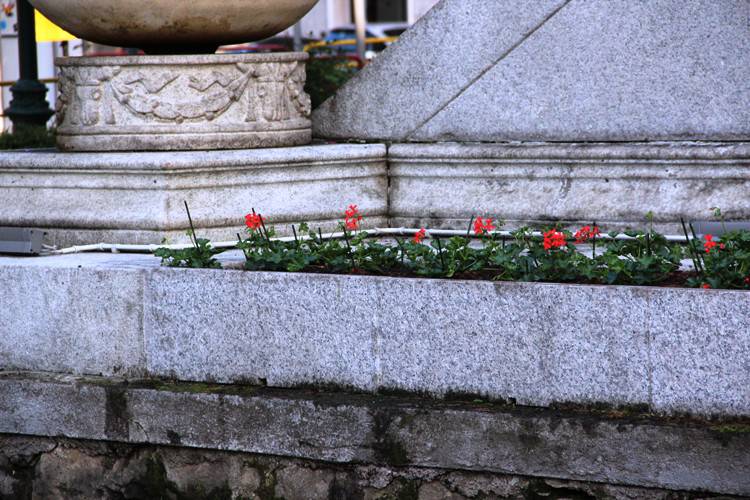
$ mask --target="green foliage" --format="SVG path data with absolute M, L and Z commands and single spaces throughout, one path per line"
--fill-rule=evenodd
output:
M 0 150 L 24 149 L 41 148 L 49 148 L 55 146 L 55 132 L 44 127 L 28 127 L 19 127 L 12 133 L 5 132 L 0 135 Z
M 709 238 L 704 244 L 703 248 L 695 247 L 694 257 L 698 262 L 699 271 L 698 276 L 688 281 L 691 286 L 706 286 L 712 288 L 739 289 L 750 289 L 750 231 L 731 231 L 723 234 L 720 239 Z
M 350 65 L 350 61 L 327 54 L 316 54 L 316 57 L 312 57 L 307 64 L 307 78 L 305 87 L 305 91 L 310 95 L 313 109 L 317 108 L 327 99 L 332 95 L 357 72 L 357 68 Z
M 611 241 L 603 254 L 598 259 L 602 270 L 601 281 L 608 284 L 624 284 L 645 285 L 656 284 L 666 279 L 680 267 L 680 263 L 684 256 L 683 248 L 677 244 L 671 244 L 661 235 L 652 231 L 646 232 L 639 232 L 629 231 L 624 234 L 634 239 L 629 240 Z
M 613 232 L 603 239 L 596 226 L 586 226 L 576 233 L 550 228 L 542 239 L 529 228 L 521 228 L 510 233 L 510 238 L 499 239 L 494 232 L 480 231 L 478 240 L 467 237 L 436 238 L 423 231 L 408 240 L 397 238 L 394 245 L 368 239 L 366 231 L 351 231 L 349 224 L 360 219 L 350 218 L 339 226 L 342 238 L 327 238 L 303 224 L 294 229 L 295 239 L 276 239 L 274 227 L 267 228 L 260 215 L 253 214 L 247 238 L 238 240 L 237 247 L 244 252 L 246 270 L 339 273 L 362 273 L 380 275 L 408 275 L 435 278 L 479 278 L 510 281 L 558 282 L 634 285 L 657 285 L 671 279 L 679 269 L 683 259 L 691 257 L 696 264 L 695 276 L 686 281 L 691 287 L 750 289 L 750 231 L 725 232 L 720 241 L 709 238 L 703 245 L 692 239 L 692 247 L 670 242 L 662 235 L 652 231 L 627 231 L 624 238 Z M 195 239 L 195 246 L 181 250 L 158 249 L 156 253 L 165 265 L 177 267 L 221 267 L 213 257 L 217 252 L 206 239 Z M 585 252 L 579 246 L 585 244 Z
M 221 264 L 213 257 L 222 251 L 214 249 L 211 245 L 209 240 L 201 238 L 193 238 L 194 245 L 183 249 L 158 248 L 153 254 L 162 259 L 162 265 L 170 267 L 205 268 L 221 268 Z M 188 232 L 189 236 L 192 233 Z

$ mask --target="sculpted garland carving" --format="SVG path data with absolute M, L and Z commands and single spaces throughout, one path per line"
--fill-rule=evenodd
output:
M 85 68 L 62 67 L 59 76 L 59 95 L 57 103 L 58 125 L 67 124 L 77 126 L 116 125 L 116 108 L 126 110 L 133 116 L 149 121 L 173 123 L 213 121 L 245 98 L 245 122 L 280 122 L 297 118 L 307 118 L 310 114 L 310 99 L 304 91 L 305 69 L 303 64 L 290 63 L 239 63 L 215 69 L 209 73 L 185 72 L 168 68 L 158 72 L 142 68 L 134 71 L 118 66 L 104 66 Z

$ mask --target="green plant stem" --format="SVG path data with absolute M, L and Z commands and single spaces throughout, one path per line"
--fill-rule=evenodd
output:
M 689 249 L 689 252 L 696 272 L 703 276 L 701 269 L 698 263 L 698 258 L 696 254 L 696 250 L 694 246 L 694 241 L 690 238 L 684 219 L 680 218 L 681 225 L 686 239 L 686 243 Z
M 249 259 L 247 252 L 244 248 L 240 248 L 242 251 L 245 258 L 247 262 Z M 243 241 L 239 233 L 237 233 L 237 234 L 239 245 L 242 245 Z
M 441 263 L 441 268 L 443 272 L 446 272 L 446 268 L 444 260 L 443 251 L 441 242 L 440 238 L 436 238 L 436 243 L 438 247 L 438 250 Z
M 352 269 L 356 269 L 356 266 L 353 253 L 352 252 L 352 248 L 351 248 L 346 230 L 345 229 L 343 233 L 344 235 L 344 239 L 347 247 L 348 253 L 349 256 L 351 261 L 352 267 Z
M 197 249 L 198 249 L 198 245 L 197 238 L 195 234 L 195 231 L 194 226 L 188 205 L 187 201 L 185 200 L 184 199 L 184 203 L 188 218 L 191 231 L 190 233 L 191 241 L 195 247 Z
M 703 258 L 703 257 L 698 250 L 699 249 L 696 249 L 696 253 L 698 256 L 698 261 L 700 262 L 701 266 L 701 271 L 705 276 L 705 264 Z M 688 224 L 691 231 L 691 233 L 693 237 L 693 241 L 697 241 L 697 237 L 691 221 Z

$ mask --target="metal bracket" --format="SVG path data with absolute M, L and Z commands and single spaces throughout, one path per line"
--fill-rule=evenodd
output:
M 46 233 L 42 231 L 27 228 L 5 227 L 0 227 L 0 254 L 35 255 L 39 255 L 42 249 L 43 238 Z

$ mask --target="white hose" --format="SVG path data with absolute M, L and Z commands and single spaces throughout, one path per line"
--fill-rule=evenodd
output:
M 102 243 L 76 246 L 60 249 L 49 248 L 45 255 L 61 255 L 88 252 L 141 253 L 151 253 L 160 248 L 165 248 L 176 250 L 193 247 L 192 243 L 165 245 L 150 244 L 146 245 Z M 389 236 L 399 236 L 412 237 L 420 229 L 416 228 L 376 228 L 374 229 L 360 231 L 366 233 L 368 237 Z M 467 236 L 467 232 L 463 230 L 434 229 L 426 231 L 426 237 L 442 237 Z M 230 241 L 211 243 L 212 247 L 218 249 L 228 249 L 235 248 L 238 241 Z M 622 234 L 612 237 L 606 234 L 598 235 L 597 240 L 634 240 L 635 238 Z M 345 236 L 343 232 L 334 232 L 330 233 L 323 233 L 323 239 L 341 239 Z M 504 239 L 510 239 L 514 236 L 511 231 L 494 231 L 490 233 Z M 665 239 L 670 242 L 683 243 L 687 241 L 684 236 L 666 235 Z M 544 234 L 540 231 L 535 231 L 528 234 L 534 238 L 541 238 Z M 295 241 L 294 237 L 286 237 L 272 238 L 278 241 Z M 299 236 L 298 239 L 302 241 L 309 240 L 310 236 Z M 468 237 L 477 238 L 472 233 Z

